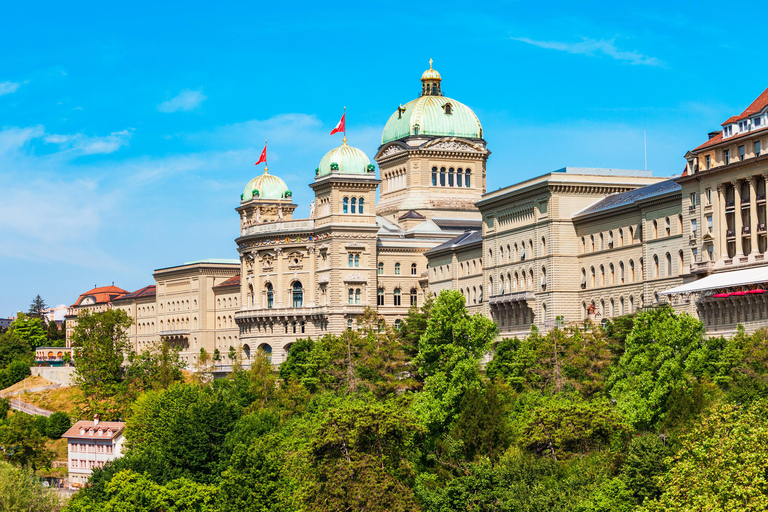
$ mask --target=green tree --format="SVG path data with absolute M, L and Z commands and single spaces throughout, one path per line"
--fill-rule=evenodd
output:
M 419 342 L 419 353 L 413 363 L 419 375 L 425 377 L 423 393 L 418 394 L 414 402 L 415 410 L 433 436 L 445 431 L 456 417 L 461 400 L 468 389 L 482 387 L 479 368 L 480 360 L 487 351 L 490 343 L 495 337 L 497 329 L 493 321 L 479 314 L 471 316 L 466 311 L 463 295 L 456 291 L 442 291 L 431 308 L 426 330 Z
M 38 294 L 32 301 L 28 313 L 28 317 L 39 319 L 45 323 L 45 314 L 48 309 L 48 307 L 42 297 Z
M 0 462 L 0 510 L 4 512 L 57 512 L 62 509 L 63 503 L 56 492 L 51 489 L 43 488 L 38 480 L 30 470 L 19 468 L 5 462 Z
M 7 398 L 0 397 L 0 424 L 6 419 L 11 409 L 10 404 L 10 400 Z
M 46 434 L 52 439 L 59 439 L 71 426 L 71 418 L 65 413 L 60 411 L 56 411 L 47 419 Z
M 13 360 L 24 360 L 31 361 L 33 356 L 33 351 L 31 346 L 28 341 L 14 334 L 12 329 L 0 335 L 0 368 L 6 368 Z
M 28 316 L 21 312 L 19 312 L 16 319 L 12 322 L 11 327 L 9 332 L 31 348 L 34 349 L 40 346 L 45 346 L 47 343 L 47 337 L 44 324 L 42 319 Z
M 493 380 L 504 380 L 516 390 L 521 391 L 530 387 L 534 382 L 538 382 L 539 376 L 533 371 L 537 358 L 537 347 L 533 346 L 531 336 L 527 336 L 521 340 L 517 338 L 505 338 L 497 344 L 493 358 L 486 366 L 485 370 L 488 377 Z
M 303 385 L 312 392 L 316 392 L 321 381 L 319 376 L 323 357 L 316 352 L 316 344 L 312 340 L 308 339 L 299 339 L 292 343 L 287 358 L 279 367 L 279 376 L 285 382 L 294 379 Z M 318 353 L 321 349 L 317 348 Z
M 690 383 L 686 369 L 692 353 L 702 348 L 703 325 L 688 314 L 675 314 L 671 307 L 665 306 L 639 313 L 635 319 L 633 329 L 626 339 L 625 351 L 614 368 L 609 379 L 610 395 L 616 399 L 619 411 L 637 428 L 653 427 L 664 418 L 667 412 L 666 405 L 673 390 L 689 391 Z M 691 360 L 698 359 L 695 353 Z
M 62 329 L 55 321 L 50 321 L 47 326 L 46 333 L 48 341 L 48 346 L 55 347 L 60 347 L 65 346 L 65 331 L 62 325 Z
M 156 341 L 139 353 L 133 352 L 129 353 L 126 374 L 126 378 L 132 386 L 136 386 L 139 390 L 144 391 L 152 389 L 167 389 L 173 382 L 182 382 L 185 364 L 181 359 L 179 348 L 173 347 L 162 341 Z
M 668 458 L 674 453 L 659 435 L 648 434 L 633 438 L 621 469 L 621 473 L 626 483 L 626 488 L 631 492 L 638 503 L 642 503 L 647 499 L 653 499 L 658 498 L 662 490 L 659 485 L 658 478 L 666 473 L 668 466 Z
M 51 451 L 46 448 L 46 437 L 40 433 L 35 423 L 35 417 L 22 413 L 14 413 L 7 424 L 0 427 L 0 451 L 5 457 L 7 461 L 20 466 L 34 470 L 49 467 L 54 455 Z
M 93 313 L 87 311 L 78 316 L 78 322 L 73 331 L 71 339 L 76 366 L 73 378 L 74 384 L 78 386 L 82 396 L 80 403 L 84 415 L 90 417 L 97 413 L 105 420 L 113 420 L 123 417 L 133 397 L 125 380 L 123 366 L 126 354 L 131 357 L 131 350 L 127 335 L 132 320 L 122 309 L 109 309 L 103 312 Z
M 8 367 L 8 373 L 9 385 L 12 385 L 25 379 L 26 377 L 31 375 L 30 367 L 28 362 L 23 360 L 14 360 Z
M 402 345 L 405 352 L 408 357 L 415 358 L 419 351 L 419 341 L 422 335 L 426 332 L 430 311 L 434 304 L 434 298 L 428 297 L 421 308 L 415 305 L 410 307 L 407 315 L 404 319 L 398 332 L 398 334 L 402 341 Z
M 681 437 L 681 447 L 672 459 L 666 459 L 671 465 L 670 471 L 661 477 L 659 482 L 662 492 L 658 500 L 647 500 L 642 510 L 646 512 L 667 511 L 691 512 L 698 511 L 718 512 L 735 511 L 754 512 L 768 510 L 768 486 L 765 469 L 768 465 L 768 404 L 764 401 L 759 401 L 747 407 L 723 404 L 717 406 L 690 431 Z

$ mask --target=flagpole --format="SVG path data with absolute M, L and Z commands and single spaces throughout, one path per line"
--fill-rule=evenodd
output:
M 343 115 L 344 121 L 344 136 L 343 143 L 345 144 L 347 143 L 346 132 L 346 120 L 345 116 L 346 112 L 346 107 L 344 107 L 344 111 Z
M 268 163 L 267 140 L 265 140 L 265 173 L 268 173 Z

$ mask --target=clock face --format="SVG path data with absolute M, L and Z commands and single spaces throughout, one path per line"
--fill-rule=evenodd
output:
M 90 297 L 86 297 L 81 301 L 80 305 L 91 305 L 95 304 L 95 302 L 94 298 L 89 296 Z

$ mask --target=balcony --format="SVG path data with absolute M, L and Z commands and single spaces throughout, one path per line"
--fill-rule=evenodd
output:
M 714 267 L 714 262 L 710 261 L 704 261 L 702 262 L 692 262 L 690 270 L 692 274 L 707 274 L 711 273 Z
M 743 226 L 741 231 L 742 235 L 747 235 L 751 234 L 751 230 L 750 226 Z
M 535 300 L 535 293 L 532 291 L 521 291 L 512 293 L 502 294 L 490 297 L 489 304 L 492 305 L 508 303 L 531 300 Z
M 310 231 L 314 229 L 314 219 L 301 220 L 269 223 L 253 225 L 241 229 L 241 236 L 254 235 L 266 233 L 272 234 L 273 233 L 293 232 L 302 231 Z
M 758 233 L 765 233 L 766 231 L 766 223 L 759 223 L 758 226 Z
M 696 211 L 697 205 L 690 205 L 689 208 L 689 212 L 692 213 Z
M 726 232 L 726 236 L 727 238 L 731 238 L 735 237 L 735 233 L 733 229 L 727 229 Z
M 187 336 L 191 333 L 189 329 L 175 329 L 173 330 L 165 330 L 158 332 L 158 335 L 162 337 L 172 337 Z
M 244 309 L 235 313 L 235 320 L 250 320 L 267 318 L 278 319 L 320 318 L 328 316 L 329 312 L 327 305 L 317 307 L 304 307 L 294 308 L 290 307 L 268 308 L 256 308 Z

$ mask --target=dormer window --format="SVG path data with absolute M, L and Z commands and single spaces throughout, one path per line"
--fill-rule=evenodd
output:
M 452 114 L 452 105 L 449 103 L 447 103 L 443 106 L 445 114 L 449 114 L 448 115 Z
M 754 127 L 761 126 L 761 121 L 763 120 L 759 117 L 758 117 L 753 120 L 753 125 L 756 126 Z
M 419 135 L 420 127 L 418 124 L 415 124 L 413 127 L 413 135 Z

